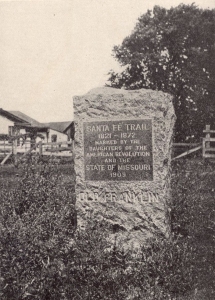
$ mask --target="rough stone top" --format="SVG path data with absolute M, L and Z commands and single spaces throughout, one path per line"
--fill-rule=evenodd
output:
M 142 91 L 144 92 L 148 90 L 144 89 L 134 90 L 118 89 L 110 87 L 97 87 L 92 89 L 88 92 L 86 93 L 89 94 L 105 94 L 109 95 L 118 94 L 124 94 L 124 95 L 128 93 L 131 94 L 133 94 L 135 92 L 140 93 L 138 92 Z
M 81 97 L 90 95 L 94 95 L 101 96 L 101 95 L 106 96 L 121 95 L 130 97 L 134 98 L 138 95 L 145 96 L 154 94 L 156 97 L 151 99 L 151 100 L 155 99 L 154 100 L 159 96 L 157 95 L 162 95 L 162 99 L 164 97 L 172 100 L 172 96 L 170 94 L 162 92 L 163 91 L 156 91 L 149 89 L 128 90 L 121 88 L 122 89 L 118 89 L 110 87 L 97 87 L 92 89 L 85 94 L 80 96 L 74 96 L 74 100 L 77 97 Z

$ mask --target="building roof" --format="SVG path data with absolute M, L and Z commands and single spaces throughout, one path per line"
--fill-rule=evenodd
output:
M 30 124 L 33 127 L 48 127 L 45 124 L 41 123 L 30 117 L 19 111 L 8 111 L 10 114 L 25 122 Z
M 8 111 L 6 111 L 1 108 L 0 109 L 0 115 L 1 115 L 6 118 L 14 122 L 26 123 L 26 121 L 22 119 Z
M 63 122 L 53 122 L 45 123 L 45 125 L 51 129 L 64 133 L 68 128 L 72 123 L 73 125 L 73 121 L 67 121 Z
M 0 115 L 1 115 L 7 118 L 12 121 L 16 124 L 17 123 L 22 124 L 27 127 L 30 126 L 30 127 L 43 128 L 49 128 L 55 130 L 59 132 L 65 133 L 66 131 L 73 122 L 74 121 L 58 122 L 41 123 L 19 111 L 7 111 L 0 108 Z

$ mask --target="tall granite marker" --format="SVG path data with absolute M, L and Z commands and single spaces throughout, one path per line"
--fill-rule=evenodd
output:
M 170 176 L 171 146 L 175 117 L 171 96 L 162 92 L 141 89 L 130 91 L 105 87 L 94 89 L 83 96 L 74 96 L 75 134 L 75 145 L 76 201 L 79 225 L 83 224 L 92 216 L 97 219 L 104 219 L 113 225 L 114 233 L 124 244 L 140 244 L 157 232 L 164 234 L 168 234 L 168 219 L 167 214 L 170 197 Z

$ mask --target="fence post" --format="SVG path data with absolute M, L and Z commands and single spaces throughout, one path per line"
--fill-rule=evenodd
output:
M 210 125 L 206 125 L 206 137 L 207 141 L 206 144 L 206 148 L 210 148 Z
M 203 144 L 202 147 L 203 152 L 202 153 L 204 159 L 206 156 L 206 150 L 210 148 L 211 144 L 210 146 L 210 140 L 211 134 L 210 125 L 206 125 L 206 129 L 202 131 L 205 132 L 205 138 L 202 139 Z
M 74 156 L 74 144 L 75 142 L 73 138 L 72 143 L 72 153 Z
M 13 146 L 14 146 L 13 150 L 14 158 L 15 166 L 17 163 L 17 138 L 15 138 L 13 142 Z
M 42 156 L 42 141 L 40 141 L 39 144 L 39 155 Z

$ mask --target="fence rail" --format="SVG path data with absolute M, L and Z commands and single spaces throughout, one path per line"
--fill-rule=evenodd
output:
M 19 137 L 12 137 L 11 141 L 6 140 L 0 142 L 0 158 L 2 158 L 1 165 L 2 165 L 13 155 L 16 163 L 18 160 L 17 156 L 19 155 L 19 161 L 28 154 L 31 153 L 39 153 L 39 155 L 43 155 L 66 156 L 72 156 L 73 154 L 73 141 L 51 142 L 47 142 L 39 141 L 37 144 L 35 141 L 29 140 L 25 141 L 19 140 Z

